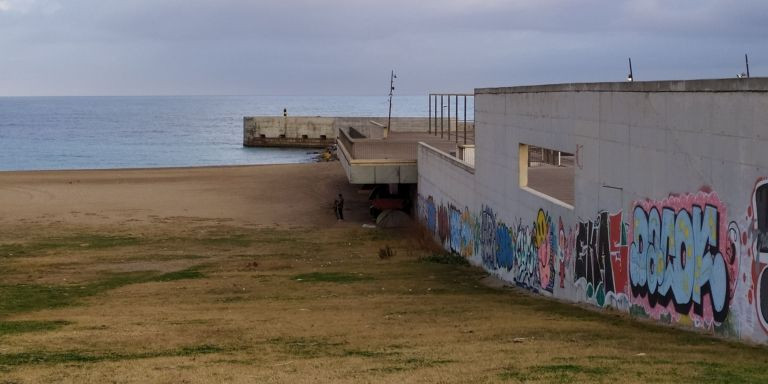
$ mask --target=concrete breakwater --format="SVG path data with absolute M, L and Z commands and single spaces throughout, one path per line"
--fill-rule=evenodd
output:
M 244 117 L 243 145 L 247 147 L 324 147 L 334 144 L 340 129 L 344 129 L 357 138 L 363 138 L 380 139 L 386 137 L 388 132 L 428 132 L 430 125 L 430 118 L 424 117 L 392 117 L 391 122 L 391 129 L 387 131 L 387 117 L 350 117 L 264 116 L 262 117 Z M 451 120 L 444 123 L 455 124 L 455 120 Z M 433 118 L 432 125 L 437 122 Z

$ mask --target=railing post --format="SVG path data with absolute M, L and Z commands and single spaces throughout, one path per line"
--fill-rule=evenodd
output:
M 455 95 L 455 113 L 456 117 L 455 126 L 455 142 L 458 143 L 458 125 L 459 121 L 458 116 L 459 111 L 458 108 L 458 102 L 459 96 L 457 95 L 459 94 Z
M 437 136 L 437 129 L 438 123 L 437 125 L 438 119 L 438 95 L 435 95 L 435 107 L 434 116 L 435 126 L 434 135 Z
M 428 134 L 431 134 L 432 130 L 431 131 L 432 125 L 432 121 L 431 117 L 432 113 L 432 98 L 431 94 L 428 96 L 429 100 L 429 104 L 428 123 Z
M 451 139 L 451 129 L 450 131 L 451 126 L 450 122 L 451 114 L 451 96 L 449 93 L 448 96 L 447 108 L 448 122 L 447 126 L 448 130 L 448 141 L 452 140 Z
M 443 116 L 444 102 L 444 95 L 441 94 L 440 97 L 440 130 L 441 130 L 440 134 L 441 140 L 444 136 L 444 120 Z
M 468 96 L 464 95 L 464 122 L 463 126 L 464 130 L 464 143 L 466 146 L 467 142 L 467 97 Z
M 437 134 L 437 95 L 434 95 L 434 102 L 435 107 L 434 112 L 434 128 L 435 126 L 434 133 L 435 137 Z

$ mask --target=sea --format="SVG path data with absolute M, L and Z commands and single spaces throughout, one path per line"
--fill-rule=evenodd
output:
M 0 97 L 0 171 L 174 167 L 294 163 L 312 162 L 317 150 L 307 149 L 247 148 L 242 146 L 243 116 L 282 116 L 284 107 L 291 116 L 387 116 L 389 105 L 388 96 L 162 96 L 138 97 Z M 394 96 L 392 116 L 428 117 L 429 101 L 427 96 Z

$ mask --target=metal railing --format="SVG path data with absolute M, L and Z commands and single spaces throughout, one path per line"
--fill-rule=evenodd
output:
M 528 152 L 528 167 L 535 167 L 544 165 L 567 166 L 573 166 L 573 154 L 545 148 L 529 145 Z
M 339 132 L 339 142 L 354 160 L 387 160 L 416 161 L 418 154 L 419 140 L 397 139 L 352 139 L 346 131 L 342 129 Z M 456 152 L 456 144 L 446 141 L 440 142 L 430 142 L 431 145 L 446 152 Z
M 474 138 L 474 94 L 456 93 L 431 93 L 429 96 L 429 114 L 430 118 L 429 133 L 437 136 L 439 128 L 440 137 L 452 140 L 452 134 L 451 129 L 453 125 L 453 136 L 456 143 L 462 141 L 464 145 L 474 141 L 469 139 L 470 135 Z M 471 118 L 468 117 L 468 100 L 472 100 Z M 453 100 L 453 118 L 452 120 L 451 105 Z M 460 112 L 462 106 L 463 108 L 463 113 Z

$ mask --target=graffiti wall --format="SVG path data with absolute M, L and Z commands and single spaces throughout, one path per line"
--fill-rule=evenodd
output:
M 768 99 L 768 83 L 721 79 L 692 81 L 648 82 L 629 87 L 625 84 L 594 83 L 476 89 L 474 144 L 476 148 L 474 166 L 468 166 L 449 153 L 424 144 L 418 147 L 418 188 L 424 225 L 445 249 L 468 258 L 471 263 L 516 286 L 545 296 L 623 312 L 635 317 L 692 328 L 719 335 L 768 344 L 768 168 L 766 118 Z M 560 151 L 558 167 L 533 167 L 529 148 L 540 147 Z
M 727 330 L 744 338 L 756 341 L 768 341 L 768 179 L 760 179 L 753 189 L 750 203 L 743 217 L 729 223 L 727 237 L 729 246 L 728 255 L 733 255 L 740 262 L 738 272 L 734 277 L 736 284 L 734 301 L 731 305 L 729 316 L 729 325 L 733 326 Z
M 762 331 L 768 332 L 768 180 L 761 180 L 757 184 L 753 193 L 753 201 L 747 212 L 745 230 L 741 237 L 742 243 L 741 247 L 747 251 L 747 256 L 750 261 L 751 282 L 747 295 L 750 303 L 754 302 L 755 309 Z
M 419 219 L 446 250 L 463 256 L 498 277 L 530 291 L 628 312 L 634 316 L 699 328 L 715 333 L 759 341 L 768 341 L 768 180 L 762 179 L 756 183 L 744 214 L 733 216 L 716 192 L 709 190 L 670 196 L 661 200 L 644 200 L 631 203 L 632 212 L 628 216 L 621 212 L 600 212 L 593 218 L 578 220 L 572 225 L 542 208 L 532 217 L 505 221 L 489 206 L 482 205 L 478 211 L 443 204 L 431 196 L 419 196 Z
M 693 322 L 694 326 L 702 328 L 711 328 L 724 322 L 727 316 L 730 302 L 733 298 L 738 261 L 736 255 L 729 251 L 732 247 L 727 237 L 728 226 L 726 210 L 716 193 L 701 193 L 669 198 L 659 201 L 647 201 L 636 203 L 633 214 L 632 241 L 630 248 L 630 278 L 632 289 L 632 309 L 656 319 L 678 323 L 682 320 Z
M 447 250 L 465 257 L 500 277 L 532 291 L 551 294 L 557 289 L 565 289 L 567 280 L 570 275 L 567 268 L 571 264 L 575 239 L 575 230 L 565 227 L 561 218 L 554 219 L 545 210 L 540 210 L 534 220 L 526 223 L 521 220 L 515 223 L 507 223 L 499 219 L 491 207 L 484 206 L 478 214 L 471 213 L 467 207 L 460 209 L 449 205 L 437 204 L 432 196 L 419 196 L 419 212 L 420 220 L 442 245 Z
M 622 218 L 622 213 L 610 214 L 606 212 L 602 212 L 594 219 L 578 223 L 575 251 L 576 259 L 574 269 L 577 284 L 584 290 L 587 301 L 592 302 L 602 307 L 608 304 L 613 307 L 620 308 L 628 308 L 628 302 L 627 294 L 628 288 L 627 282 L 628 260 L 627 227 Z

